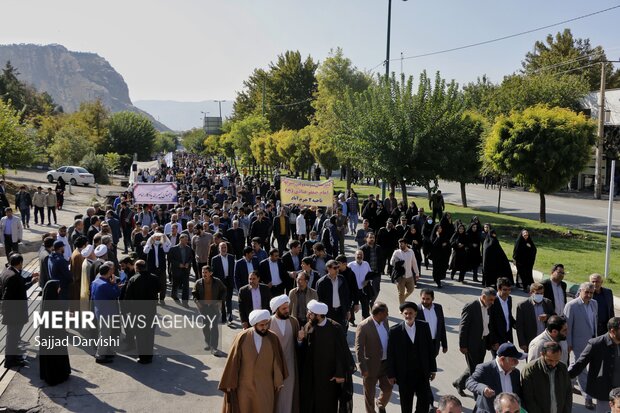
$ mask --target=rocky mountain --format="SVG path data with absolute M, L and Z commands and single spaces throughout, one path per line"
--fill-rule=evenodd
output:
M 110 64 L 107 60 L 94 53 L 76 52 L 67 50 L 64 46 L 55 44 L 42 46 L 31 44 L 19 44 L 17 45 L 0 45 L 0 67 L 4 66 L 8 60 L 18 71 L 20 80 L 32 85 L 39 91 L 45 91 L 51 95 L 55 102 L 62 106 L 65 112 L 72 112 L 77 110 L 81 102 L 91 101 L 99 97 L 113 112 L 124 111 L 131 111 L 144 114 L 152 120 L 155 127 L 161 131 L 169 131 L 168 127 L 157 121 L 148 113 L 134 106 L 129 97 L 128 87 L 123 78 Z

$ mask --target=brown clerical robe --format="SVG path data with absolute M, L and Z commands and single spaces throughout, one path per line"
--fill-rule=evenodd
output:
M 71 301 L 71 310 L 75 311 L 79 311 L 79 305 L 81 285 L 82 271 L 82 265 L 85 259 L 82 255 L 80 250 L 76 248 L 73 252 L 70 258 L 70 270 L 73 277 L 73 281 L 70 287 L 69 298 Z
M 255 328 L 249 328 L 238 334 L 231 348 L 219 386 L 219 390 L 226 392 L 222 413 L 242 413 L 246 412 L 259 413 L 274 413 L 277 390 L 288 376 L 286 364 L 278 337 L 273 332 L 268 331 L 266 336 L 262 337 L 262 344 L 257 354 L 254 338 Z M 230 393 L 226 389 L 231 389 Z

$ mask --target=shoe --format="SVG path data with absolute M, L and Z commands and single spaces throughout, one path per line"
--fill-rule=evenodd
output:
M 138 358 L 138 363 L 143 364 L 149 364 L 153 362 L 152 358 L 148 359 L 144 359 L 140 358 L 139 360 Z
M 177 297 L 173 297 L 173 301 L 174 301 L 178 303 L 180 302 L 179 298 Z
M 51 223 L 48 222 L 47 226 L 51 226 Z
M 232 323 L 233 319 L 233 315 L 231 314 L 229 314 L 228 318 L 228 322 L 231 323 Z
M 159 303 L 163 306 L 167 305 L 166 304 L 164 300 L 165 299 L 161 299 L 160 301 L 159 299 Z
M 386 411 L 385 407 L 379 404 L 379 400 L 377 398 L 375 401 L 375 404 L 379 412 L 380 413 L 386 413 Z
M 586 399 L 585 404 L 585 408 L 589 410 L 594 410 L 595 408 L 595 406 L 592 400 L 590 399 L 591 400 Z
M 211 354 L 216 357 L 224 357 L 225 355 L 224 353 L 219 350 L 215 348 L 214 347 L 211 351 Z
M 113 362 L 113 359 L 106 356 L 96 356 L 95 358 L 95 362 L 98 364 L 108 364 Z
M 204 350 L 208 351 L 211 350 L 211 346 L 207 343 L 205 347 L 204 346 Z
M 8 364 L 5 360 L 4 366 L 7 370 L 8 369 L 15 367 L 19 368 L 24 367 L 29 367 L 29 362 L 25 360 L 18 360 L 16 361 L 10 362 Z
M 455 387 L 455 388 L 460 396 L 463 397 L 467 397 L 467 396 L 464 391 L 464 389 L 460 387 L 459 383 L 456 381 L 454 382 L 452 382 L 452 386 Z
M 576 387 L 572 387 L 572 393 L 576 395 L 581 395 L 581 391 L 577 388 Z

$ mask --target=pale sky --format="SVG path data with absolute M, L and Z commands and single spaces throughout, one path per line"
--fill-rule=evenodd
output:
M 107 59 L 126 81 L 133 101 L 146 99 L 192 101 L 215 99 L 232 99 L 255 67 L 264 67 L 289 48 L 320 61 L 327 56 L 331 48 L 342 47 L 346 56 L 360 69 L 370 69 L 379 65 L 377 72 L 383 72 L 386 44 L 387 0 L 123 0 L 92 1 L 78 0 L 4 0 L 0 43 L 62 44 L 70 50 L 94 52 Z M 620 1 L 532 0 L 454 0 L 448 1 L 392 0 L 392 57 L 410 56 L 488 40 L 547 25 L 618 5 Z M 485 73 L 495 82 L 518 69 L 525 54 L 539 40 L 568 26 L 576 37 L 590 38 L 592 45 L 603 45 L 610 59 L 617 60 L 620 56 L 620 8 L 571 23 L 492 44 L 436 56 L 404 60 L 404 72 L 416 76 L 423 68 L 432 73 L 439 69 L 445 78 L 468 82 Z M 392 61 L 391 70 L 401 72 L 401 61 Z

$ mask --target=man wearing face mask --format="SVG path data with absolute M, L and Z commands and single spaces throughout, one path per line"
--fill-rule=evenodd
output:
M 588 373 L 586 393 L 597 400 L 596 406 L 597 412 L 607 412 L 609 409 L 609 394 L 611 390 L 620 386 L 620 317 L 614 317 L 609 320 L 607 325 L 608 329 L 607 333 L 590 340 L 578 359 L 569 369 L 569 374 L 572 379 L 580 374 L 588 364 Z
M 553 303 L 548 299 L 543 297 L 544 288 L 542 284 L 537 282 L 530 285 L 530 296 L 528 300 L 522 302 L 517 306 L 516 313 L 516 322 L 515 327 L 520 348 L 527 353 L 531 341 L 538 335 L 544 332 L 545 328 L 545 323 L 550 316 L 555 314 Z
M 566 321 L 562 316 L 553 315 L 548 318 L 546 328 L 541 334 L 537 336 L 530 342 L 528 350 L 528 357 L 527 361 L 531 362 L 540 357 L 544 343 L 552 341 L 557 343 L 560 345 L 562 352 L 561 362 L 568 366 L 568 346 L 566 342 L 566 336 L 568 332 L 568 327 Z
M 541 357 L 527 364 L 522 372 L 523 407 L 530 413 L 570 413 L 572 409 L 572 384 L 565 364 L 561 362 L 562 350 L 557 342 L 551 341 L 544 343 Z

